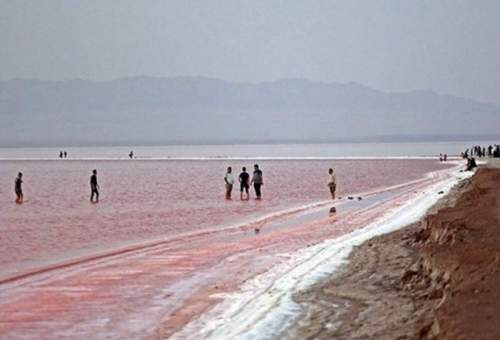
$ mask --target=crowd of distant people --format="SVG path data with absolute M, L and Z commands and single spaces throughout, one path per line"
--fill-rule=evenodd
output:
M 467 160 L 467 164 L 466 169 L 470 171 L 477 167 L 475 156 L 479 158 L 486 157 L 496 157 L 496 158 L 500 157 L 500 145 L 496 144 L 492 145 L 491 144 L 487 146 L 475 145 L 461 153 L 462 158 Z

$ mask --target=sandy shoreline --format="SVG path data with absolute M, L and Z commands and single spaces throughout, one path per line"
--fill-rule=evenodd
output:
M 496 162 L 479 169 L 473 178 L 462 181 L 428 213 L 422 221 L 398 231 L 371 239 L 355 249 L 351 254 L 348 262 L 333 276 L 294 296 L 294 300 L 306 309 L 304 317 L 293 327 L 283 334 L 281 338 L 322 339 L 360 339 L 364 338 L 395 339 L 500 339 L 500 303 L 498 285 L 500 278 L 500 234 L 499 223 L 500 171 Z

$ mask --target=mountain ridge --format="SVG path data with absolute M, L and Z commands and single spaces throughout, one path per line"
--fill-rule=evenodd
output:
M 164 77 L 134 76 L 112 80 L 100 81 L 82 79 L 52 80 L 13 79 L 0 82 L 0 145 L 22 143 L 30 138 L 49 143 L 79 141 L 86 142 L 122 143 L 128 140 L 158 141 L 235 140 L 298 140 L 327 139 L 333 140 L 360 139 L 384 135 L 488 135 L 500 133 L 500 106 L 462 97 L 439 94 L 431 90 L 421 90 L 402 92 L 385 92 L 357 83 L 320 82 L 297 78 L 255 83 L 226 81 L 221 79 L 197 76 Z

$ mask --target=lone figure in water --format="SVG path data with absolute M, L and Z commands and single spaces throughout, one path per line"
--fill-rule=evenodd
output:
M 133 159 L 134 154 L 133 151 L 130 151 L 129 156 L 130 159 Z
M 15 184 L 16 202 L 18 204 L 22 204 L 23 202 L 23 198 L 24 198 L 22 190 L 22 185 L 23 181 L 22 180 L 23 174 L 20 172 L 19 171 L 18 175 L 15 180 Z
M 240 199 L 244 201 L 243 196 L 244 190 L 246 193 L 246 199 L 244 200 L 248 200 L 249 198 L 249 175 L 246 171 L 246 167 L 244 167 L 243 166 L 242 171 L 239 176 L 240 188 Z
M 232 167 L 228 167 L 227 170 L 227 172 L 224 177 L 225 185 L 226 188 L 225 197 L 228 200 L 230 200 L 234 182 L 234 178 L 232 172 Z
M 336 185 L 336 176 L 332 168 L 329 169 L 328 187 L 329 187 L 332 199 L 333 200 L 335 199 Z
M 262 172 L 257 164 L 254 165 L 254 170 L 253 174 L 252 181 L 256 195 L 256 199 L 259 200 L 261 199 L 261 195 L 262 195 L 261 191 L 261 187 L 264 183 L 263 182 L 263 176 Z
M 94 202 L 94 195 L 95 197 L 95 202 L 96 204 L 99 200 L 99 186 L 97 182 L 97 171 L 98 170 L 94 169 L 90 178 L 90 184 L 91 192 L 90 201 L 93 202 Z

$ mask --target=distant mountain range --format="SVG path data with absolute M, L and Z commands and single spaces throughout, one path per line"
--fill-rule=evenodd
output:
M 64 145 L 201 143 L 206 142 L 223 143 L 227 142 L 332 141 L 392 140 L 451 139 L 478 138 L 482 136 L 500 137 L 500 106 L 480 102 L 465 98 L 438 94 L 431 91 L 383 92 L 355 83 L 326 83 L 297 79 L 286 79 L 273 82 L 251 83 L 239 83 L 201 77 L 156 78 L 152 77 L 133 77 L 103 82 L 84 80 L 50 81 L 16 79 L 0 82 L 0 146 L 27 145 Z

